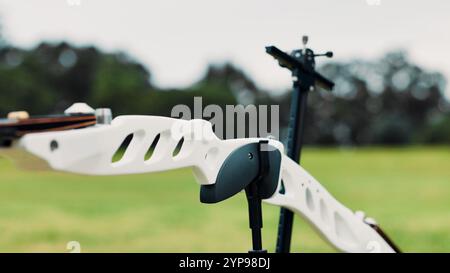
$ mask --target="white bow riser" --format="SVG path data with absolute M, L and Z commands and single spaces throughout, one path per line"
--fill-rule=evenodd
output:
M 231 152 L 247 144 L 259 142 L 258 138 L 222 140 L 216 137 L 209 122 L 202 120 L 187 121 L 158 116 L 121 116 L 114 119 L 110 125 L 102 125 L 76 130 L 27 134 L 14 145 L 43 159 L 55 170 L 92 175 L 114 175 L 143 173 L 163 171 L 191 166 L 199 183 L 203 185 L 214 184 L 220 168 Z M 268 203 L 288 208 L 307 219 L 323 237 L 339 250 L 346 252 L 393 252 L 393 250 L 377 232 L 364 222 L 364 217 L 349 210 L 330 195 L 324 187 L 296 163 L 283 154 L 278 189 L 283 181 L 286 193 L 280 194 L 278 190 L 271 198 L 263 200 Z M 118 162 L 113 162 L 114 155 L 126 137 L 133 133 L 133 138 L 122 158 Z M 146 153 L 159 134 L 159 140 L 150 158 L 145 160 Z M 283 144 L 274 140 L 269 140 L 269 145 L 283 152 Z M 184 141 L 178 155 L 173 153 L 182 137 Z

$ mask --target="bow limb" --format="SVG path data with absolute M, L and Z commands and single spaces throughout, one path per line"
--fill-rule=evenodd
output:
M 270 198 L 263 201 L 271 204 L 281 206 L 290 209 L 304 218 L 333 246 L 339 250 L 345 252 L 395 252 L 391 246 L 368 224 L 361 213 L 355 213 L 336 200 L 322 185 L 300 166 L 287 156 L 283 156 L 282 163 L 282 171 L 281 175 L 285 191 L 283 195 L 278 191 Z

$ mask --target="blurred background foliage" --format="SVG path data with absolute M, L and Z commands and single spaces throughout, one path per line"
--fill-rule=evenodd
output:
M 375 217 L 404 251 L 448 251 L 450 239 L 448 149 L 450 142 L 450 103 L 444 96 L 446 81 L 442 74 L 428 71 L 411 62 L 406 52 L 397 49 L 376 60 L 355 60 L 328 62 L 319 69 L 337 84 L 332 93 L 319 90 L 310 93 L 305 143 L 312 145 L 366 146 L 373 145 L 424 145 L 435 144 L 448 146 L 395 148 L 372 147 L 352 149 L 308 147 L 301 164 L 341 201 L 351 208 L 363 209 Z M 49 172 L 31 173 L 16 170 L 11 163 L 0 157 L 0 251 L 24 252 L 65 251 L 66 243 L 75 239 L 82 242 L 82 252 L 149 252 L 188 252 L 246 251 L 250 243 L 247 214 L 243 210 L 243 194 L 212 208 L 198 203 L 198 186 L 188 170 L 128 176 L 98 177 Z M 193 107 L 194 96 L 202 96 L 204 105 L 251 104 L 280 105 L 280 122 L 283 129 L 287 126 L 290 103 L 290 89 L 279 95 L 262 89 L 243 71 L 231 63 L 211 64 L 196 83 L 183 89 L 163 89 L 153 83 L 151 70 L 124 52 L 106 52 L 94 46 L 76 46 L 65 42 L 55 43 L 43 42 L 33 48 L 20 48 L 2 39 L 0 25 L 0 119 L 10 111 L 27 110 L 31 115 L 59 114 L 74 102 L 83 101 L 94 107 L 110 107 L 115 116 L 123 114 L 148 114 L 169 116 L 173 106 L 183 104 Z M 292 250 L 309 252 L 332 251 L 306 223 L 296 221 Z M 264 237 L 270 250 L 275 246 L 279 207 L 264 206 Z M 286 134 L 286 129 L 281 130 L 281 140 Z M 273 69 L 280 69 L 274 60 Z
M 139 62 L 122 52 L 105 52 L 93 46 L 80 47 L 65 43 L 42 43 L 31 49 L 23 49 L 7 43 L 0 35 L 0 115 L 5 116 L 9 111 L 26 110 L 34 115 L 54 113 L 60 113 L 74 102 L 83 101 L 94 107 L 112 107 L 114 115 L 127 114 L 148 114 L 169 116 L 173 105 L 184 104 L 193 107 L 193 96 L 202 96 L 204 105 L 253 104 L 280 105 L 281 136 L 285 136 L 291 95 L 288 89 L 281 95 L 275 95 L 269 90 L 262 90 L 241 70 L 231 63 L 211 64 L 198 82 L 184 89 L 163 89 L 153 84 L 151 71 Z M 329 62 L 320 68 L 323 73 L 336 82 L 336 89 L 331 93 L 319 90 L 311 92 L 309 102 L 308 128 L 305 140 L 307 144 L 322 145 L 368 145 L 372 144 L 393 145 L 418 144 L 450 144 L 450 104 L 444 95 L 446 81 L 442 74 L 425 70 L 410 61 L 406 52 L 400 50 L 388 53 L 378 60 L 352 60 L 344 62 Z M 279 69 L 274 63 L 274 69 Z

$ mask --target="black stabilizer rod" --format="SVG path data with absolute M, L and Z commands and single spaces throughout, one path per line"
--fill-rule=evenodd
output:
M 291 100 L 291 107 L 288 131 L 287 148 L 287 156 L 297 162 L 300 162 L 303 140 L 306 117 L 307 101 L 308 91 L 300 92 L 298 86 L 294 86 L 294 91 Z M 277 240 L 276 251 L 278 253 L 289 253 L 290 251 L 292 233 L 294 212 L 281 207 L 280 211 Z
M 263 226 L 262 205 L 262 195 L 259 188 L 263 181 L 267 176 L 269 172 L 270 168 L 269 151 L 268 141 L 264 140 L 258 143 L 259 149 L 258 153 L 259 157 L 258 167 L 259 169 L 257 178 L 248 185 L 245 189 L 248 204 L 249 224 L 252 234 L 252 243 L 253 249 L 248 252 L 250 253 L 266 253 L 267 251 L 262 248 L 262 237 L 261 230 Z
M 202 185 L 200 191 L 200 201 L 203 203 L 218 203 L 230 198 L 245 189 L 248 206 L 249 224 L 252 235 L 252 248 L 249 253 L 266 253 L 267 251 L 262 248 L 262 235 L 261 230 L 263 226 L 262 209 L 262 200 L 269 198 L 276 192 L 279 181 L 282 156 L 279 150 L 269 145 L 269 141 L 263 140 L 258 142 L 245 145 L 232 152 L 225 160 L 220 169 L 216 179 L 216 183 L 209 185 Z
M 259 198 L 258 187 L 257 182 L 252 182 L 245 190 L 248 204 L 249 224 L 251 230 L 252 236 L 252 250 L 249 251 L 249 253 L 266 253 L 267 251 L 262 248 L 262 236 L 261 231 L 263 226 L 262 213 L 261 202 L 261 198 Z

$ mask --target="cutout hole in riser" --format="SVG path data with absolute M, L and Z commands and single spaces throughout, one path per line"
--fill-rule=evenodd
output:
M 129 134 L 122 142 L 119 147 L 114 154 L 111 161 L 113 163 L 119 162 L 123 157 L 131 142 L 134 136 L 134 134 Z
M 144 157 L 145 162 L 146 161 L 151 159 L 158 143 L 161 135 L 159 133 L 154 139 L 152 143 L 148 149 Z
M 311 190 L 308 188 L 307 188 L 305 193 L 306 195 L 306 203 L 308 208 L 312 211 L 316 210 L 315 209 L 315 206 L 313 196 Z
M 177 145 L 173 151 L 172 156 L 175 157 L 180 154 L 181 150 L 183 146 L 184 141 L 184 137 L 182 137 L 177 144 Z

